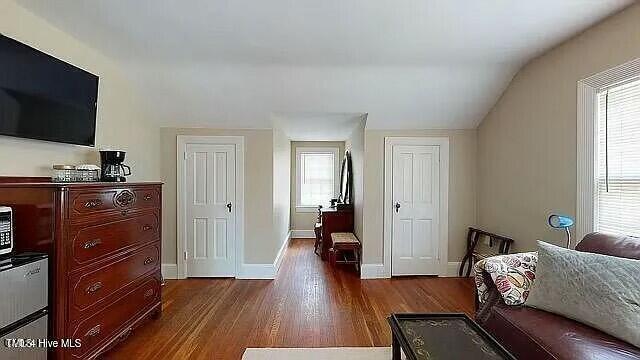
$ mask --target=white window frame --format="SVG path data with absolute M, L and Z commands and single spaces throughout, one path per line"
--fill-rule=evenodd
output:
M 604 90 L 640 77 L 640 58 L 639 58 L 581 80 L 577 84 L 577 173 L 576 216 L 576 237 L 579 241 L 587 234 L 596 230 L 596 207 L 595 198 L 597 194 L 596 183 L 597 160 L 598 98 L 598 93 Z
M 302 176 L 301 157 L 302 154 L 332 154 L 334 157 L 334 198 L 336 198 L 339 192 L 340 180 L 340 160 L 339 155 L 340 149 L 337 147 L 296 147 L 296 205 L 296 212 L 317 212 L 317 205 L 315 206 L 301 205 L 301 190 Z

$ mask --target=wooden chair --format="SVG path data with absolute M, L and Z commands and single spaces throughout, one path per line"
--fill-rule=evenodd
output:
M 355 265 L 356 271 L 360 271 L 360 260 L 361 244 L 355 235 L 352 233 L 339 232 L 341 233 L 332 233 L 331 235 L 333 246 L 329 251 L 330 253 L 330 261 L 333 266 L 337 264 L 351 264 Z M 342 259 L 338 260 L 338 256 L 342 256 Z
M 315 235 L 314 252 L 315 254 L 320 256 L 321 254 L 317 251 L 322 249 L 322 224 L 318 222 L 318 223 L 315 224 L 314 231 Z

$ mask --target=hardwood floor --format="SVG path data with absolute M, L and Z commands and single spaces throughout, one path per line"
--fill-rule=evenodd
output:
M 240 359 L 246 347 L 326 347 L 349 346 L 390 346 L 390 331 L 385 318 L 392 312 L 464 312 L 472 316 L 474 307 L 473 284 L 471 279 L 418 277 L 377 280 L 361 280 L 351 267 L 332 269 L 313 253 L 313 240 L 293 239 L 275 280 L 193 279 L 168 281 L 163 290 L 163 314 L 160 319 L 151 321 L 131 335 L 128 339 L 104 357 L 111 359 Z

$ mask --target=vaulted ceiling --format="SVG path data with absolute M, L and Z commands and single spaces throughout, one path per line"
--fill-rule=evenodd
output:
M 520 67 L 529 60 L 633 2 L 629 0 L 547 0 L 525 1 L 501 0 L 208 0 L 121 0 L 99 1 L 67 0 L 22 0 L 18 3 L 116 61 L 130 77 L 160 125 L 250 128 L 269 128 L 275 114 L 368 113 L 367 128 L 473 128 L 480 122 Z

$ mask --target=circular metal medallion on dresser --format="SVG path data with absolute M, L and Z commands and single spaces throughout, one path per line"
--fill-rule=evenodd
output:
M 117 206 L 123 207 L 127 207 L 131 205 L 135 202 L 135 196 L 131 191 L 127 190 L 124 190 L 119 193 L 115 197 L 114 201 Z

